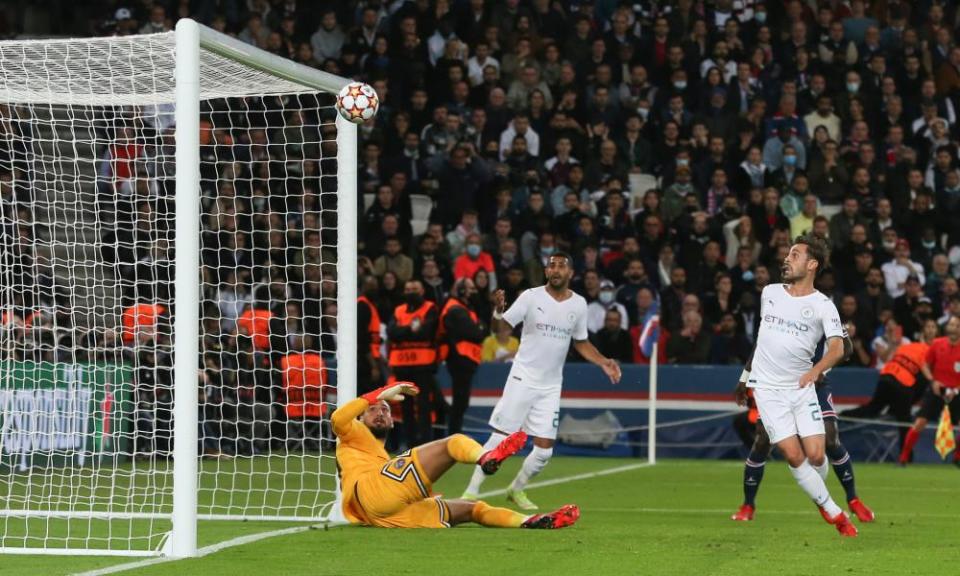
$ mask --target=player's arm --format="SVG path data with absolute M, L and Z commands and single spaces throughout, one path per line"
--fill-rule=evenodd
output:
M 382 387 L 359 397 L 336 409 L 331 416 L 331 422 L 335 435 L 339 438 L 349 436 L 355 426 L 360 424 L 356 421 L 367 409 L 372 404 L 382 401 L 398 401 L 403 399 L 405 395 L 416 395 L 420 390 L 411 382 L 397 382 Z
M 844 357 L 845 345 L 844 340 L 842 336 L 833 336 L 827 340 L 823 356 L 808 372 L 801 376 L 799 384 L 801 388 L 814 384 L 825 372 L 841 362 Z
M 508 310 L 506 307 L 506 298 L 504 290 L 501 289 L 494 292 L 494 310 L 491 322 L 491 331 L 496 332 L 499 327 L 501 322 L 507 323 L 512 329 L 522 322 L 523 318 L 526 314 L 528 296 L 528 291 L 524 291 L 511 306 Z
M 941 396 L 942 392 L 942 384 L 934 378 L 931 368 L 936 359 L 936 352 L 933 345 L 929 347 L 925 360 L 925 361 L 920 364 L 920 370 L 923 375 L 931 385 L 931 389 L 936 396 Z
M 579 354 L 585 359 L 601 368 L 614 384 L 618 383 L 621 377 L 621 370 L 619 365 L 615 359 L 608 358 L 601 354 L 589 340 L 574 340 L 573 345 Z
M 752 370 L 752 360 L 756 349 L 756 345 L 754 345 L 746 361 L 744 369 L 738 381 L 735 391 L 735 399 L 738 406 L 747 406 L 748 402 L 748 396 L 747 385 L 751 370 Z

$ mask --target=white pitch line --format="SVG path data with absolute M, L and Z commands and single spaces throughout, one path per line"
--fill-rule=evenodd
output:
M 269 538 L 303 532 L 311 529 L 316 526 L 300 526 L 248 535 L 216 543 L 199 549 L 196 559 L 219 552 L 225 549 L 250 543 Z M 103 576 L 150 566 L 185 559 L 168 557 L 160 557 L 135 562 L 120 564 L 86 572 L 73 574 L 72 576 Z
M 649 462 L 625 465 L 606 469 L 595 472 L 584 473 L 570 476 L 556 478 L 539 482 L 535 482 L 527 485 L 526 489 L 532 489 L 599 477 L 625 472 L 652 466 Z M 502 495 L 506 493 L 508 489 L 504 488 L 478 494 L 479 498 Z

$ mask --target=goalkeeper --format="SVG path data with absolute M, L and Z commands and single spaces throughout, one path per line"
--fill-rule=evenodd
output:
M 479 466 L 487 475 L 496 472 L 504 460 L 524 447 L 527 435 L 522 431 L 512 434 L 491 451 L 484 452 L 482 446 L 465 435 L 457 434 L 413 448 L 393 458 L 388 455 L 383 444 L 393 424 L 389 402 L 402 400 L 404 395 L 416 395 L 419 391 L 413 383 L 399 382 L 366 394 L 337 409 L 331 416 L 334 433 L 338 439 L 336 457 L 340 474 L 344 515 L 352 523 L 383 527 L 414 528 L 445 528 L 465 522 L 475 522 L 484 526 L 539 529 L 564 527 L 574 524 L 579 516 L 579 508 L 570 504 L 551 513 L 529 516 L 507 509 L 493 507 L 481 501 L 447 500 L 432 494 L 432 484 L 457 462 Z

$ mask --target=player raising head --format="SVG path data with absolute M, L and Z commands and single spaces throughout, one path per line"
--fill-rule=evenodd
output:
M 587 302 L 568 287 L 574 273 L 571 258 L 566 253 L 555 253 L 548 258 L 545 269 L 546 285 L 523 291 L 509 309 L 505 311 L 505 294 L 501 289 L 495 293 L 496 305 L 492 325 L 495 329 L 501 321 L 513 328 L 522 323 L 521 343 L 511 367 L 503 393 L 488 422 L 494 430 L 484 447 L 489 450 L 506 440 L 509 434 L 524 430 L 532 436 L 534 446 L 507 492 L 507 498 L 524 510 L 534 510 L 538 507 L 529 499 L 524 490 L 528 482 L 546 466 L 552 456 L 558 425 L 563 366 L 572 340 L 574 348 L 588 361 L 598 365 L 613 383 L 617 383 L 622 375 L 617 361 L 604 357 L 587 339 Z M 486 475 L 478 467 L 462 498 L 475 500 Z
M 814 289 L 814 279 L 827 263 L 826 247 L 820 239 L 812 236 L 801 236 L 796 239 L 783 263 L 782 270 L 783 283 L 767 285 L 761 293 L 761 322 L 754 351 L 748 362 L 737 389 L 737 401 L 742 405 L 746 403 L 746 388 L 752 388 L 759 415 L 771 443 L 777 446 L 789 464 L 791 472 L 800 486 L 818 506 L 824 519 L 835 526 L 842 535 L 855 536 L 858 532 L 847 516 L 832 499 L 825 484 L 828 468 L 825 456 L 825 431 L 822 411 L 816 393 L 815 383 L 844 356 L 844 330 L 837 310 L 831 299 Z M 826 338 L 822 358 L 814 364 L 813 360 L 820 340 Z
M 432 494 L 432 485 L 457 462 L 478 465 L 486 475 L 495 473 L 504 460 L 522 448 L 526 441 L 526 434 L 521 431 L 506 438 L 493 449 L 486 451 L 475 441 L 460 433 L 413 448 L 393 458 L 385 451 L 384 442 L 393 425 L 389 401 L 401 401 L 405 395 L 413 396 L 420 392 L 413 383 L 397 382 L 364 395 L 337 409 L 330 418 L 338 440 L 336 455 L 341 482 L 344 515 L 352 523 L 381 527 L 444 528 L 467 522 L 475 522 L 486 526 L 542 529 L 567 527 L 575 523 L 579 516 L 579 509 L 572 505 L 565 506 L 552 513 L 527 516 L 508 509 L 492 507 L 481 501 L 446 500 Z

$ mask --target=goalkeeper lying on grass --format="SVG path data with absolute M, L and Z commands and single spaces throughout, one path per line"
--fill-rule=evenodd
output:
M 336 458 L 340 472 L 344 514 L 351 523 L 383 527 L 418 528 L 444 528 L 467 522 L 475 522 L 484 526 L 541 529 L 560 528 L 574 524 L 579 516 L 579 508 L 570 504 L 551 513 L 529 516 L 504 508 L 495 508 L 481 501 L 445 500 L 432 494 L 431 485 L 457 462 L 480 466 L 486 474 L 494 474 L 505 459 L 522 449 L 526 441 L 526 434 L 522 431 L 512 434 L 491 451 L 484 452 L 482 446 L 467 436 L 458 434 L 413 448 L 391 459 L 384 447 L 385 438 L 393 426 L 389 402 L 401 400 L 404 395 L 416 395 L 420 390 L 412 383 L 401 382 L 373 391 L 342 406 L 332 414 L 333 429 L 338 439 Z

